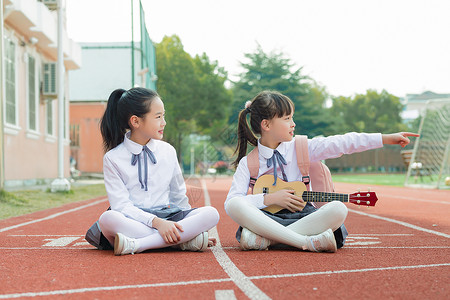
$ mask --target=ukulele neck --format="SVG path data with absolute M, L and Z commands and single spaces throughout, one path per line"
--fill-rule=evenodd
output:
M 325 192 L 305 191 L 304 191 L 302 195 L 302 199 L 306 202 L 327 202 L 336 201 L 345 202 L 349 202 L 349 195 L 347 194 L 329 193 Z

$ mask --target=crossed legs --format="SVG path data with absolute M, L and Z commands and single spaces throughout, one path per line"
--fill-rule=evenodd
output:
M 348 212 L 347 208 L 343 203 L 336 201 L 330 202 L 323 206 L 313 213 L 301 219 L 286 227 L 267 216 L 257 208 L 249 203 L 242 197 L 235 197 L 228 201 L 226 209 L 231 218 L 240 225 L 247 228 L 255 233 L 278 243 L 282 243 L 302 249 L 305 249 L 307 242 L 307 236 L 320 234 L 328 229 L 336 230 L 343 224 Z
M 110 210 L 103 213 L 98 220 L 103 234 L 113 246 L 116 233 L 121 233 L 126 236 L 132 238 L 137 239 L 139 243 L 139 247 L 136 252 L 141 252 L 150 249 L 155 249 L 167 247 L 172 245 L 167 244 L 156 229 L 149 227 L 144 224 L 129 218 L 116 211 Z M 216 225 L 219 220 L 219 216 L 217 210 L 209 206 L 198 208 L 192 211 L 182 220 L 177 222 L 182 226 L 184 231 L 180 233 L 181 239 L 178 243 L 183 243 L 192 239 L 202 232 L 207 231 Z

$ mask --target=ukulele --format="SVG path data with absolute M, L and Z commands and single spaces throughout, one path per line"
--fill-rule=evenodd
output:
M 268 193 L 273 193 L 283 189 L 294 190 L 294 195 L 301 196 L 305 202 L 328 202 L 335 201 L 348 202 L 359 205 L 375 206 L 376 201 L 378 200 L 375 192 L 358 192 L 351 194 L 345 194 L 326 192 L 307 191 L 305 184 L 303 182 L 297 181 L 287 182 L 277 177 L 277 184 L 273 185 L 274 178 L 273 175 L 267 174 L 259 177 L 256 182 L 253 188 L 253 194 Z M 272 205 L 262 209 L 269 212 L 275 213 L 283 209 L 283 207 L 276 205 Z

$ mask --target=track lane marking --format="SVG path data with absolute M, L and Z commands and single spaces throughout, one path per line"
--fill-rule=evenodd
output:
M 49 296 L 71 294 L 90 292 L 107 291 L 130 289 L 178 286 L 201 284 L 215 283 L 228 282 L 232 281 L 232 278 L 219 278 L 221 279 L 200 280 L 181 282 L 155 283 L 153 284 L 126 285 L 120 286 L 111 286 L 97 287 L 74 289 L 39 292 L 16 293 L 12 294 L 0 294 L 0 299 L 8 299 L 24 297 Z M 253 280 L 278 278 L 299 277 L 325 275 L 342 274 L 355 273 L 379 271 L 406 270 L 426 268 L 449 267 L 450 263 L 442 263 L 440 264 L 417 265 L 376 268 L 353 269 L 345 270 L 334 270 L 314 272 L 286 274 L 270 275 L 250 276 L 246 278 Z
M 32 224 L 51 219 L 58 217 L 62 215 L 76 211 L 107 201 L 107 197 L 106 196 L 100 200 L 84 205 L 71 209 L 61 212 L 50 215 L 46 217 L 22 223 L 7 227 L 3 228 L 0 228 L 0 232 L 4 232 L 13 229 Z
M 84 243 L 79 245 L 81 247 L 73 247 L 78 244 L 68 247 L 50 247 L 52 248 L 44 247 L 46 248 L 40 247 L 0 247 L 0 250 L 46 250 L 44 251 L 53 250 L 96 250 L 98 249 L 92 246 L 90 247 L 83 247 L 89 245 Z M 373 249 L 450 249 L 450 246 L 363 246 L 365 247 L 359 246 L 349 246 L 345 245 L 344 248 L 350 248 Z M 230 247 L 222 247 L 222 249 L 227 250 L 235 250 L 240 248 L 238 247 L 228 246 Z
M 425 232 L 441 236 L 448 238 L 450 238 L 450 235 L 440 232 L 428 229 L 411 224 L 401 221 L 389 218 L 367 213 L 362 212 L 352 209 L 347 209 L 351 212 L 369 217 L 386 221 L 398 224 L 406 227 Z
M 434 200 L 430 200 L 417 198 L 402 196 L 395 196 L 395 198 L 406 200 L 417 201 L 429 203 L 444 204 L 450 204 L 450 202 L 446 201 Z M 377 193 L 377 194 L 380 198 L 383 197 L 392 197 L 392 195 L 385 194 L 381 194 Z
M 237 299 L 235 295 L 234 290 L 216 290 L 215 293 L 215 299 L 218 300 L 233 300 Z
M 335 270 L 314 272 L 304 273 L 285 274 L 275 275 L 270 275 L 252 276 L 248 278 L 255 279 L 267 279 L 276 278 L 299 277 L 305 276 L 328 275 L 336 274 L 355 273 L 366 272 L 379 271 L 402 270 L 425 268 L 444 267 L 450 266 L 450 263 L 442 263 L 440 264 L 419 265 L 405 266 L 384 267 L 378 268 L 351 269 L 349 270 Z
M 231 260 L 222 248 L 216 226 L 210 230 L 210 235 L 216 238 L 217 241 L 216 246 L 211 248 L 212 251 L 217 261 L 233 282 L 245 295 L 251 299 L 271 299 L 261 290 L 240 270 L 237 267 Z M 205 206 L 211 206 L 211 202 L 205 181 L 202 178 L 201 183 L 205 200 Z

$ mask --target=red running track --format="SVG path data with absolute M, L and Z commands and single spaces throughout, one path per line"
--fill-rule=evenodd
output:
M 195 253 L 164 249 L 140 254 L 117 257 L 110 251 L 98 251 L 85 242 L 84 235 L 86 230 L 108 206 L 106 198 L 98 198 L 66 205 L 56 208 L 0 221 L 0 299 L 22 298 L 69 299 L 246 299 L 320 299 L 324 298 L 343 299 L 361 298 L 376 299 L 450 299 L 450 196 L 450 191 L 426 190 L 379 186 L 372 187 L 379 199 L 376 206 L 369 209 L 347 203 L 350 210 L 346 223 L 350 234 L 345 247 L 334 254 L 304 252 L 293 249 L 277 249 L 266 251 L 240 251 L 234 235 L 237 226 L 224 212 L 223 203 L 231 182 L 230 178 L 188 180 L 189 194 L 193 206 L 212 205 L 220 211 L 221 219 L 217 227 L 210 231 L 210 235 L 217 236 L 220 242 L 217 246 L 202 253 Z M 337 192 L 350 192 L 367 189 L 359 185 L 336 183 Z

